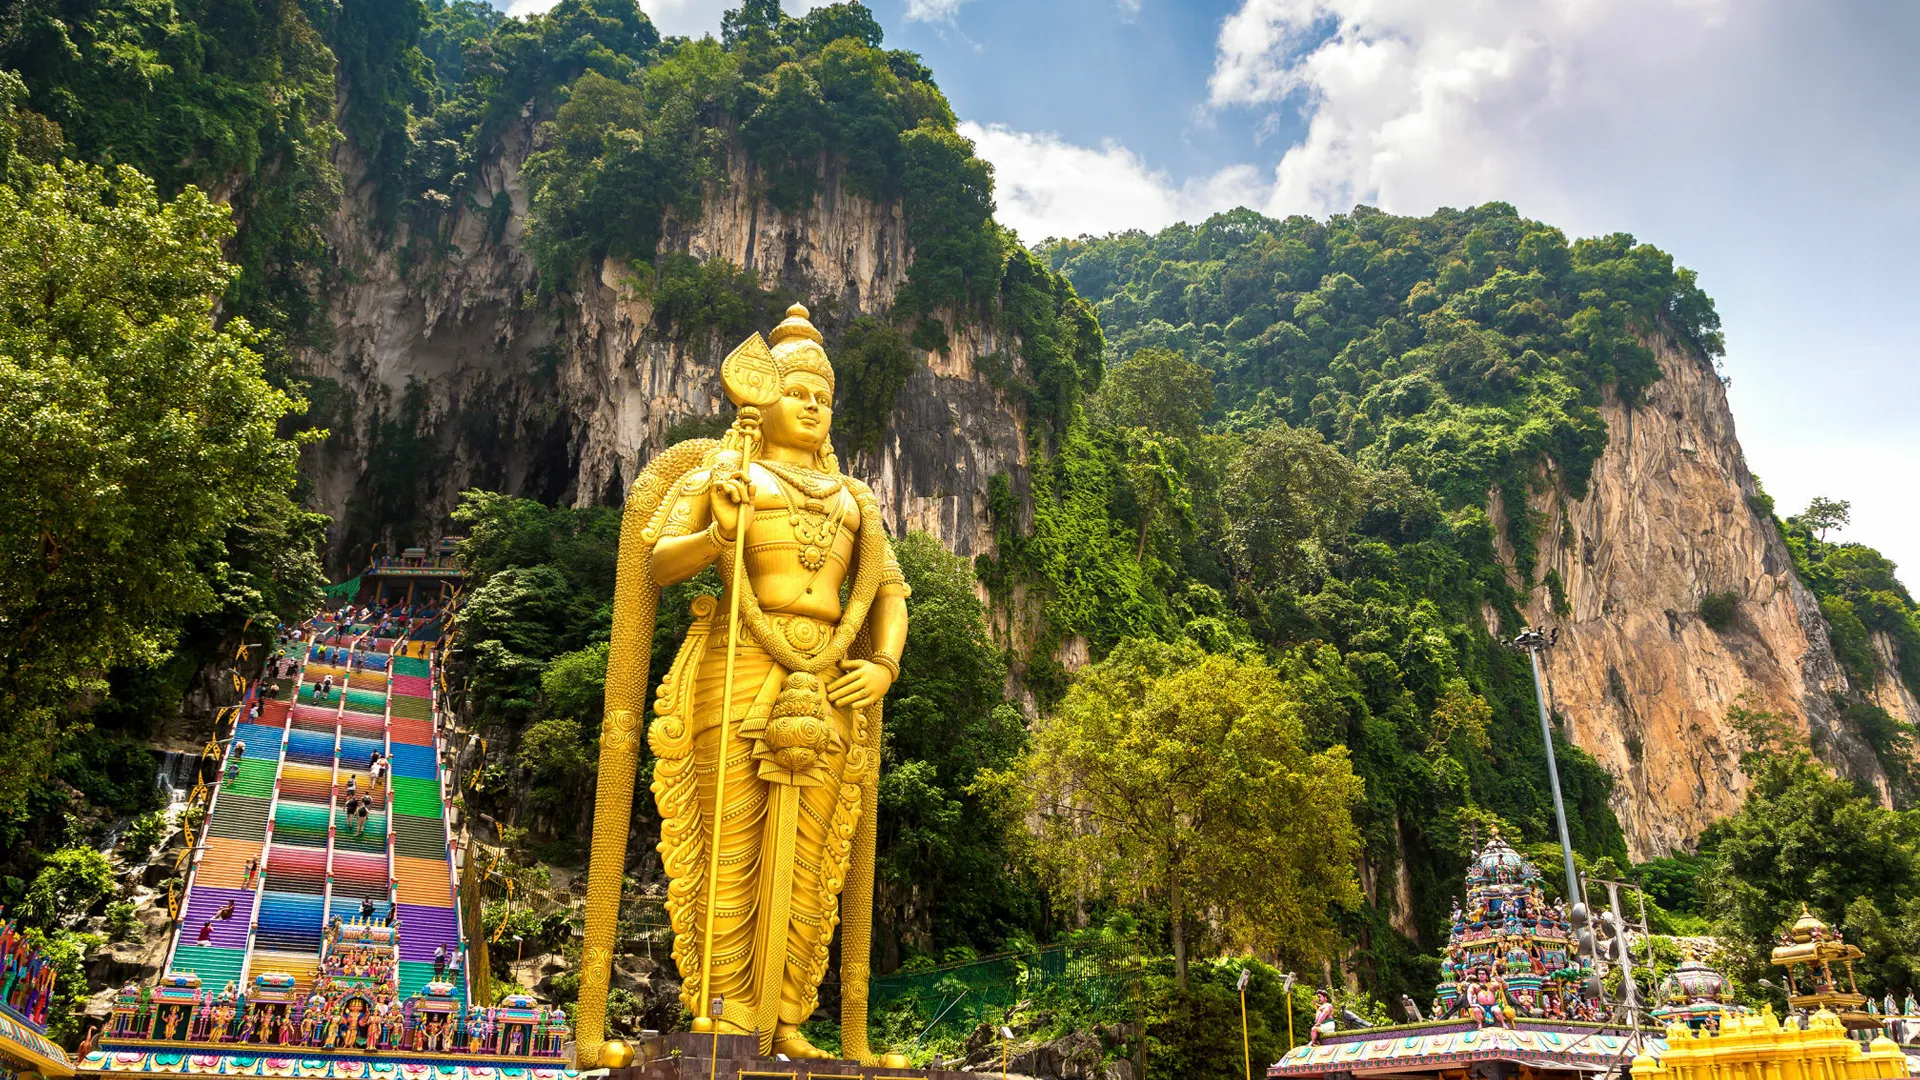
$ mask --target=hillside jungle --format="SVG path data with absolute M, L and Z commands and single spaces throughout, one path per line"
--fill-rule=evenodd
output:
M 350 159 L 404 265 L 428 273 L 450 208 L 466 204 L 505 123 L 530 108 L 547 126 L 527 169 L 529 238 L 548 303 L 611 255 L 639 264 L 662 331 L 727 337 L 768 325 L 785 300 L 736 267 L 658 253 L 663 215 L 696 204 L 729 147 L 745 148 L 770 201 L 788 209 L 814 199 L 821 159 L 841 161 L 855 191 L 902 205 L 916 260 L 892 311 L 835 329 L 843 443 L 877 441 L 910 368 L 969 322 L 1000 326 L 1021 346 L 991 376 L 1026 405 L 1034 458 L 1030 514 L 996 482 L 996 553 L 967 563 L 922 534 L 901 541 L 915 633 L 888 710 L 874 969 L 937 986 L 944 965 L 1064 943 L 1115 993 L 1029 995 L 1011 1016 L 1027 1041 L 1098 1030 L 1102 1054 L 1132 1057 L 1145 1019 L 1154 1076 L 1211 1076 L 1224 1066 L 1232 982 L 1249 965 L 1254 1051 L 1272 1058 L 1322 982 L 1373 1018 L 1430 994 L 1445 917 L 1472 844 L 1496 827 L 1551 865 L 1551 811 L 1526 659 L 1500 644 L 1536 574 L 1532 516 L 1488 517 L 1489 490 L 1511 508 L 1542 483 L 1578 497 L 1609 434 L 1597 406 L 1636 398 L 1661 376 L 1649 343 L 1662 338 L 1708 366 L 1722 355 L 1718 316 L 1693 274 L 1626 234 L 1574 239 L 1501 203 L 1407 219 L 1363 207 L 1325 221 L 1234 212 L 1160 231 L 1025 244 L 992 222 L 992 170 L 973 155 L 930 71 L 853 2 L 789 17 L 765 0 L 729 12 L 720 39 L 663 38 L 628 0 L 563 0 L 547 15 L 515 20 L 473 0 L 21 0 L 0 17 L 0 499 L 1 561 L 0 897 L 63 961 L 56 1034 L 73 1043 L 89 991 L 128 976 L 162 939 L 180 825 L 155 777 L 198 748 L 276 624 L 304 616 L 351 566 L 321 564 L 328 520 L 303 508 L 302 452 L 324 440 L 338 389 L 302 373 L 294 354 L 327 346 L 322 304 L 335 265 L 324 234 Z M 451 691 L 472 744 L 462 803 L 519 901 L 488 912 L 537 948 L 539 989 L 567 1001 L 601 702 L 619 511 L 474 490 L 433 530 L 461 534 L 468 571 Z M 1585 867 L 1642 883 L 1661 934 L 1712 936 L 1750 995 L 1776 927 L 1805 900 L 1864 947 L 1876 992 L 1920 977 L 1920 835 L 1906 730 L 1863 698 L 1841 702 L 1896 782 L 1895 810 L 1829 774 L 1780 716 L 1738 709 L 1752 796 L 1684 854 L 1631 866 L 1603 768 L 1558 741 L 1574 845 Z M 1891 635 L 1898 678 L 1920 692 L 1920 621 L 1891 563 L 1867 546 L 1825 540 L 1846 506 L 1826 501 L 1776 519 L 1858 685 L 1888 664 L 1870 634 Z M 1089 832 L 1048 796 L 1095 772 L 1133 777 L 1125 799 L 1171 807 L 1167 816 Z M 628 1029 L 680 1023 L 670 971 L 634 955 L 613 1011 Z M 652 844 L 635 842 L 626 940 L 666 956 Z M 654 673 L 672 653 L 696 579 L 663 600 Z M 903 1040 L 923 1026 L 925 998 L 905 996 L 882 1019 Z M 1020 648 L 987 619 L 1032 596 Z M 948 1024 L 920 1049 L 958 1053 L 971 1028 Z M 1362 883 L 1409 878 L 1411 911 Z M 1279 991 L 1281 970 L 1304 973 L 1291 1003 Z M 1091 661 L 1075 672 L 1058 660 L 1071 642 Z M 400 488 L 362 502 L 400 512 Z M 635 835 L 657 827 L 642 797 Z

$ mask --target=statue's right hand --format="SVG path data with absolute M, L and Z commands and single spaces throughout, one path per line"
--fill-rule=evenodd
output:
M 740 507 L 750 501 L 752 495 L 750 482 L 745 472 L 736 466 L 728 471 L 716 470 L 713 483 L 709 492 L 710 512 L 723 538 L 730 541 L 737 535 L 740 518 Z

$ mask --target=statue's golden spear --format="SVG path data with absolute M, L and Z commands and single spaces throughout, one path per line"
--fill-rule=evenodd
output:
M 782 386 L 778 366 L 762 337 L 756 332 L 732 352 L 721 365 L 724 388 L 739 411 L 725 444 L 739 455 L 739 474 L 747 483 L 747 497 L 740 505 L 732 550 L 732 568 L 720 726 L 716 757 L 716 785 L 708 863 L 708 884 L 702 949 L 700 1010 L 715 1034 L 717 1059 L 718 1017 L 713 1016 L 712 977 L 722 833 L 727 799 L 727 752 L 730 739 L 741 589 L 749 587 L 744 571 L 744 545 L 752 511 L 750 467 L 759 445 L 759 410 L 777 401 Z

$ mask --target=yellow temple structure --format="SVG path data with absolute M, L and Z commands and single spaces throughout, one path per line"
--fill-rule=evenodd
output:
M 1771 952 L 1771 962 L 1786 969 L 1787 999 L 1793 1009 L 1810 1011 L 1825 1010 L 1833 1014 L 1849 1029 L 1880 1028 L 1882 1020 L 1866 1011 L 1868 996 L 1858 990 L 1853 971 L 1853 962 L 1865 954 L 1803 905 L 1802 914 L 1784 934 L 1782 943 Z M 1838 976 L 1834 970 L 1834 964 L 1842 965 Z
M 1813 1015 L 1804 1029 L 1793 1023 L 1783 1024 L 1770 1012 L 1727 1016 L 1718 1034 L 1677 1024 L 1669 1028 L 1658 1058 L 1647 1052 L 1635 1057 L 1631 1070 L 1636 1080 L 1862 1080 L 1910 1076 L 1909 1061 L 1892 1039 L 1880 1035 L 1866 1048 L 1848 1034 L 1847 1026 L 1835 1013 L 1822 1009 Z

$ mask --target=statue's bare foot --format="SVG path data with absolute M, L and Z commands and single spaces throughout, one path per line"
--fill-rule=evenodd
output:
M 791 1060 L 825 1059 L 831 1056 L 813 1045 L 801 1035 L 796 1027 L 780 1025 L 776 1030 L 773 1046 L 774 1053 L 784 1054 Z

